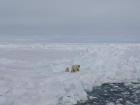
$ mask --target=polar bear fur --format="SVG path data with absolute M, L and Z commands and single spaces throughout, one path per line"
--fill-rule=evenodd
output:
M 71 71 L 69 67 L 66 67 L 65 72 L 79 72 L 80 70 L 80 65 L 72 65 L 71 67 Z
M 66 67 L 65 72 L 70 72 L 69 67 Z
M 79 72 L 80 70 L 80 65 L 72 65 L 71 70 L 71 72 Z

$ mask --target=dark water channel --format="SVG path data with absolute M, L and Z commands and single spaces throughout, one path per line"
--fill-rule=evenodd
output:
M 91 92 L 87 91 L 88 96 L 88 100 L 84 102 L 79 102 L 76 104 L 74 105 L 140 105 L 140 82 L 136 82 L 126 83 L 120 82 L 122 83 L 105 83 L 99 86 L 93 88 Z

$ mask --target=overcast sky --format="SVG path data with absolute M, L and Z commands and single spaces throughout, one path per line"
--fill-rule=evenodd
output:
M 84 39 L 91 39 L 104 41 L 108 40 L 115 41 L 113 40 L 128 41 L 140 41 L 140 0 L 0 0 L 0 38 L 12 38 L 10 37 L 18 38 L 29 38 L 27 37 L 34 38 L 48 38 L 54 36 L 59 39 L 64 38 L 69 38 L 74 41 L 74 37 L 80 37 Z

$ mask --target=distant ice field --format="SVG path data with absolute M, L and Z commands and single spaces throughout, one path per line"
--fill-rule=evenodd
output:
M 72 105 L 76 103 L 81 100 L 83 101 L 87 99 L 87 94 L 85 90 L 91 91 L 92 87 L 100 85 L 107 82 L 131 82 L 140 80 L 140 43 L 115 43 L 117 44 L 109 43 L 104 43 L 100 44 L 96 43 L 39 43 L 24 43 L 0 42 L 0 105 Z M 65 72 L 65 68 L 74 64 L 79 64 L 81 67 L 79 72 L 75 73 L 71 73 Z

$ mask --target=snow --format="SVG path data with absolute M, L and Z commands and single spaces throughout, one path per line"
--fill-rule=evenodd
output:
M 110 44 L 104 43 L 100 44 L 96 43 L 84 43 L 82 44 L 74 43 L 73 44 L 67 43 L 12 43 L 0 43 L 0 105 L 70 105 L 74 104 L 81 99 L 83 101 L 87 99 L 87 95 L 85 90 L 91 90 L 93 86 L 99 85 L 105 82 L 110 82 L 135 81 L 140 80 L 140 44 L 123 43 L 117 44 Z M 64 72 L 66 67 L 73 64 L 80 64 L 81 68 L 80 72 L 72 73 Z

